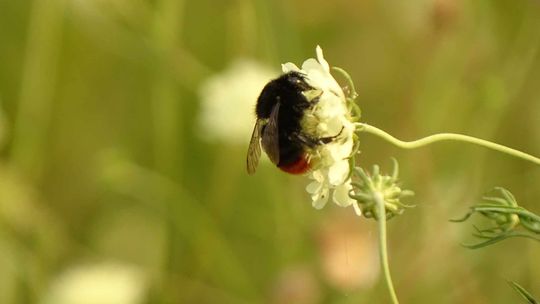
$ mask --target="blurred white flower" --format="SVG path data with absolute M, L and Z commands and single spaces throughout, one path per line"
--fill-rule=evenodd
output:
M 201 102 L 201 107 L 199 119 L 201 130 L 200 134 L 208 140 L 213 141 L 221 141 L 235 145 L 247 145 L 251 136 L 255 122 L 255 107 L 258 96 L 266 84 L 278 75 L 278 73 L 254 61 L 240 58 L 224 71 L 209 78 L 203 83 L 199 91 Z
M 112 263 L 103 263 L 101 264 L 80 265 L 69 269 L 56 278 L 52 284 L 44 302 L 46 304 L 137 304 L 142 303 L 145 299 L 146 284 L 143 274 L 138 268 L 122 264 Z
M 352 188 L 349 176 L 349 160 L 354 146 L 353 135 L 355 127 L 351 120 L 346 98 L 342 89 L 330 73 L 330 66 L 323 56 L 322 50 L 318 45 L 316 51 L 317 59 L 311 58 L 305 61 L 300 69 L 292 63 L 282 64 L 283 73 L 296 71 L 306 75 L 306 82 L 316 90 L 305 94 L 316 94 L 318 101 L 310 111 L 306 113 L 302 121 L 302 128 L 315 138 L 334 138 L 329 143 L 318 146 L 311 154 L 310 163 L 313 169 L 309 174 L 309 178 L 313 180 L 306 188 L 307 192 L 311 194 L 313 206 L 318 209 L 324 208 L 331 194 L 334 202 L 340 206 L 345 207 L 353 205 L 356 213 L 360 216 L 360 210 L 355 201 L 349 197 L 348 193 Z
M 324 277 L 328 284 L 340 290 L 347 291 L 361 288 L 366 289 L 371 288 L 376 282 L 380 272 L 377 244 L 377 235 L 372 233 L 370 229 L 364 221 L 358 221 L 356 217 L 349 213 L 341 212 L 336 212 L 325 218 L 321 224 L 317 236 L 320 253 L 321 270 Z

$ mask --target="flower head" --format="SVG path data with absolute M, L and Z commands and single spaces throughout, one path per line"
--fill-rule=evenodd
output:
M 315 138 L 326 138 L 331 139 L 327 143 L 316 146 L 310 153 L 310 163 L 312 167 L 309 177 L 312 181 L 306 188 L 307 192 L 311 194 L 313 206 L 318 209 L 324 207 L 330 197 L 337 204 L 343 207 L 353 205 L 357 213 L 360 214 L 360 210 L 353 199 L 348 195 L 351 189 L 350 170 L 349 158 L 353 152 L 354 143 L 353 139 L 354 127 L 349 110 L 348 101 L 343 90 L 331 74 L 328 62 L 324 59 L 322 50 L 318 45 L 316 51 L 317 59 L 311 58 L 304 61 L 301 69 L 292 63 L 286 63 L 281 66 L 284 73 L 295 71 L 305 75 L 305 80 L 314 89 L 303 93 L 309 98 L 318 97 L 317 102 L 304 116 L 301 122 L 302 129 Z
M 366 172 L 361 168 L 355 168 L 355 175 L 359 177 L 358 181 L 352 183 L 354 188 L 350 193 L 350 197 L 354 198 L 360 205 L 363 213 L 365 217 L 369 218 L 373 217 L 377 219 L 381 218 L 379 214 L 378 207 L 379 204 L 384 204 L 385 218 L 389 219 L 394 216 L 402 214 L 405 209 L 415 207 L 412 205 L 407 205 L 401 202 L 402 198 L 414 195 L 414 192 L 402 189 L 399 184 L 398 176 L 399 172 L 399 166 L 397 160 L 392 158 L 394 166 L 392 175 L 382 175 L 378 165 L 374 165 L 372 173 L 370 174 Z

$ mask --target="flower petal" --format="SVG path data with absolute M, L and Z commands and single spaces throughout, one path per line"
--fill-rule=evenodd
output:
M 306 191 L 311 194 L 314 194 L 320 191 L 323 185 L 323 184 L 317 181 L 314 181 L 312 182 L 306 186 Z
M 328 179 L 330 184 L 335 186 L 344 183 L 344 182 L 346 178 L 349 174 L 349 164 L 347 160 L 343 160 L 337 162 L 329 168 L 328 175 Z
M 357 216 L 361 216 L 362 215 L 362 211 L 359 206 L 358 203 L 359 202 L 354 201 L 353 204 L 352 203 L 354 209 Z
M 325 181 L 325 177 L 321 170 L 317 170 L 312 172 L 310 178 L 315 180 L 316 181 L 320 182 L 318 183 L 323 183 Z
M 333 196 L 333 202 L 342 207 L 346 207 L 354 203 L 355 201 L 351 198 L 349 196 L 349 192 L 352 188 L 352 187 L 349 181 L 347 183 L 337 186 L 334 191 Z
M 330 72 L 329 64 L 328 63 L 324 58 L 322 49 L 318 44 L 316 48 L 317 59 L 325 71 Z
M 315 209 L 322 209 L 326 204 L 328 200 L 329 196 L 329 192 L 328 188 L 324 188 L 318 195 L 312 197 L 313 200 L 312 205 Z
M 282 69 L 283 73 L 287 73 L 293 71 L 300 71 L 300 70 L 294 63 L 288 62 L 289 63 L 282 64 Z

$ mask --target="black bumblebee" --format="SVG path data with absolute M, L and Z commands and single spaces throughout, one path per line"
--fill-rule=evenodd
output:
M 257 100 L 256 111 L 257 120 L 252 135 L 247 154 L 247 172 L 252 175 L 256 170 L 261 153 L 260 144 L 272 162 L 283 171 L 293 174 L 301 174 L 307 172 L 310 168 L 310 156 L 309 151 L 319 145 L 330 142 L 337 136 L 321 138 L 315 138 L 302 128 L 302 123 L 305 113 L 317 103 L 323 91 L 311 87 L 306 81 L 305 75 L 298 72 L 289 72 L 267 83 Z

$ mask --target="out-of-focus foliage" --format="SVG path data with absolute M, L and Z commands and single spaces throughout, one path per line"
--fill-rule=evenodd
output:
M 0 0 L 0 263 L 0 303 L 56 303 L 79 297 L 82 303 L 105 303 L 106 287 L 117 286 L 114 301 L 126 303 L 384 303 L 388 298 L 380 281 L 376 251 L 376 224 L 333 206 L 320 212 L 310 207 L 303 177 L 285 175 L 269 165 L 260 166 L 255 177 L 245 174 L 245 154 L 251 131 L 247 128 L 244 142 L 232 141 L 200 126 L 204 109 L 226 109 L 234 131 L 251 111 L 240 98 L 214 100 L 228 106 L 207 107 L 201 104 L 209 81 L 242 59 L 279 71 L 281 62 L 300 62 L 314 55 L 314 47 L 320 43 L 330 64 L 345 68 L 355 81 L 364 120 L 406 140 L 442 131 L 466 133 L 540 155 L 540 3 L 536 0 L 423 0 L 401 1 L 246 0 L 226 1 L 204 0 Z M 357 163 L 367 168 L 395 156 L 401 164 L 400 177 L 415 193 L 416 208 L 389 222 L 389 249 L 395 286 L 402 303 L 515 303 L 516 295 L 505 282 L 516 281 L 533 294 L 540 292 L 540 245 L 532 241 L 513 239 L 473 252 L 458 245 L 470 232 L 468 225 L 449 224 L 486 190 L 497 184 L 511 189 L 529 211 L 540 212 L 539 169 L 531 164 L 479 148 L 447 143 L 414 151 L 401 151 L 378 139 L 365 134 Z

